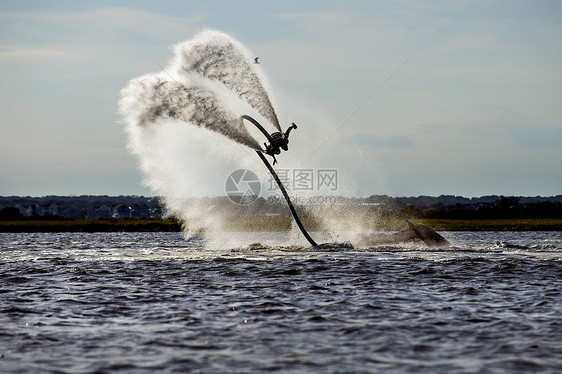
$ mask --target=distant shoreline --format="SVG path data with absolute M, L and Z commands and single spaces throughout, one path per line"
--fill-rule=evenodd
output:
M 32 219 L 0 221 L 0 232 L 7 233 L 46 232 L 182 232 L 182 224 L 176 220 L 169 219 L 104 219 L 84 220 L 62 219 L 36 220 Z M 421 223 L 432 227 L 438 231 L 562 231 L 562 219 L 411 219 L 412 222 Z M 233 217 L 226 222 L 224 231 L 290 231 L 293 223 L 289 217 Z M 369 228 L 363 226 L 363 231 L 395 231 L 405 228 L 404 220 L 400 219 L 379 220 Z M 310 231 L 322 231 L 328 229 L 309 218 L 304 217 L 303 222 Z
M 338 230 L 345 226 L 350 230 L 357 230 L 359 225 L 367 231 L 394 230 L 403 228 L 405 219 L 431 222 L 442 230 L 466 229 L 519 230 L 561 230 L 560 225 L 553 220 L 562 219 L 562 195 L 547 197 L 522 197 L 490 196 L 469 199 L 457 196 L 441 196 L 437 197 L 421 196 L 413 198 L 392 198 L 385 195 L 374 195 L 367 198 L 349 198 L 334 196 L 318 196 L 314 199 L 296 204 L 304 207 L 303 213 L 314 212 L 318 222 L 309 219 L 307 228 L 320 230 L 333 229 L 319 224 L 327 218 L 338 223 Z M 176 221 L 166 219 L 166 209 L 159 198 L 149 198 L 137 196 L 49 196 L 41 198 L 23 197 L 0 197 L 0 221 L 15 221 L 0 231 L 94 231 L 181 231 L 181 225 Z M 212 212 L 217 217 L 226 218 L 228 231 L 279 231 L 290 230 L 292 226 L 284 199 L 258 198 L 250 204 L 237 204 L 226 196 L 185 200 L 185 207 L 194 206 L 201 212 Z

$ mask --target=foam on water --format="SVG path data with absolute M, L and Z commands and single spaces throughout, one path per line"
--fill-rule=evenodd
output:
M 252 233 L 252 239 L 263 243 L 239 249 L 227 248 L 203 251 L 201 239 L 185 240 L 177 233 L 0 233 L 0 373 L 71 372 L 119 372 L 152 373 L 156 372 L 389 373 L 559 373 L 562 369 L 561 355 L 562 265 L 561 258 L 562 238 L 559 232 L 457 232 L 448 237 L 454 245 L 465 250 L 430 251 L 388 247 L 379 250 L 325 251 L 286 249 L 278 245 L 287 242 L 289 233 Z M 532 250 L 536 245 L 551 248 L 548 252 Z

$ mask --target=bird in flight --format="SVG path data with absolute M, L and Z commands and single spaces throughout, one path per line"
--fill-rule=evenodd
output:
M 260 64 L 259 60 L 258 62 L 259 57 L 255 57 L 254 62 L 256 64 Z

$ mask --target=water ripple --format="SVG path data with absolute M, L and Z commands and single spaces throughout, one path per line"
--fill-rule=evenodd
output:
M 0 371 L 4 373 L 64 372 L 81 373 L 108 372 L 280 372 L 365 373 L 372 372 L 471 373 L 558 372 L 562 371 L 562 263 L 558 233 L 534 237 L 535 242 L 547 241 L 556 248 L 535 250 L 527 234 L 520 240 L 526 247 L 487 251 L 501 234 L 469 234 L 455 241 L 462 251 L 397 250 L 324 252 L 242 248 L 216 251 L 191 246 L 175 233 L 64 234 L 0 235 L 2 246 L 0 268 Z M 517 237 L 511 233 L 502 238 L 519 246 Z

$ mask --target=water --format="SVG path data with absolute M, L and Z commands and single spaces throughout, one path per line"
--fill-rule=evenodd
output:
M 233 373 L 264 372 L 295 373 L 408 373 L 561 373 L 562 369 L 562 232 L 503 233 L 444 233 L 454 247 L 436 251 L 425 248 L 381 247 L 364 250 L 313 251 L 291 245 L 290 233 L 234 233 L 241 241 L 262 243 L 231 248 L 216 246 L 205 248 L 200 237 L 185 241 L 179 233 L 64 233 L 0 234 L 0 373 L 54 372 L 58 373 L 167 372 Z
M 137 158 L 144 178 L 143 183 L 153 191 L 154 195 L 161 196 L 167 213 L 183 220 L 187 231 L 196 232 L 202 229 L 220 230 L 222 226 L 221 211 L 219 206 L 212 215 L 194 201 L 184 197 L 219 195 L 224 194 L 224 189 L 217 191 L 212 189 L 223 185 L 228 175 L 238 169 L 255 168 L 257 159 L 254 150 L 261 151 L 267 138 L 252 125 L 241 121 L 239 116 L 248 115 L 259 120 L 269 133 L 282 130 L 276 113 L 264 84 L 263 74 L 253 60 L 254 56 L 240 43 L 227 34 L 214 30 L 206 29 L 174 47 L 174 54 L 169 64 L 160 72 L 135 78 L 122 90 L 119 108 L 128 136 L 128 148 Z
M 246 110 L 253 110 L 266 119 L 276 131 L 281 131 L 277 116 L 261 80 L 257 69 L 251 61 L 250 54 L 243 45 L 228 35 L 214 30 L 207 29 L 202 31 L 190 39 L 176 45 L 174 49 L 174 57 L 169 66 L 158 73 L 145 75 L 131 80 L 126 88 L 122 89 L 119 107 L 132 138 L 138 132 L 147 131 L 145 127 L 162 126 L 174 121 L 180 121 L 188 125 L 205 128 L 219 133 L 239 143 L 260 151 L 260 143 L 253 138 L 239 118 L 244 112 L 236 113 L 242 103 L 247 103 Z M 134 150 L 142 157 L 146 150 Z M 150 137 L 151 133 L 140 135 Z

